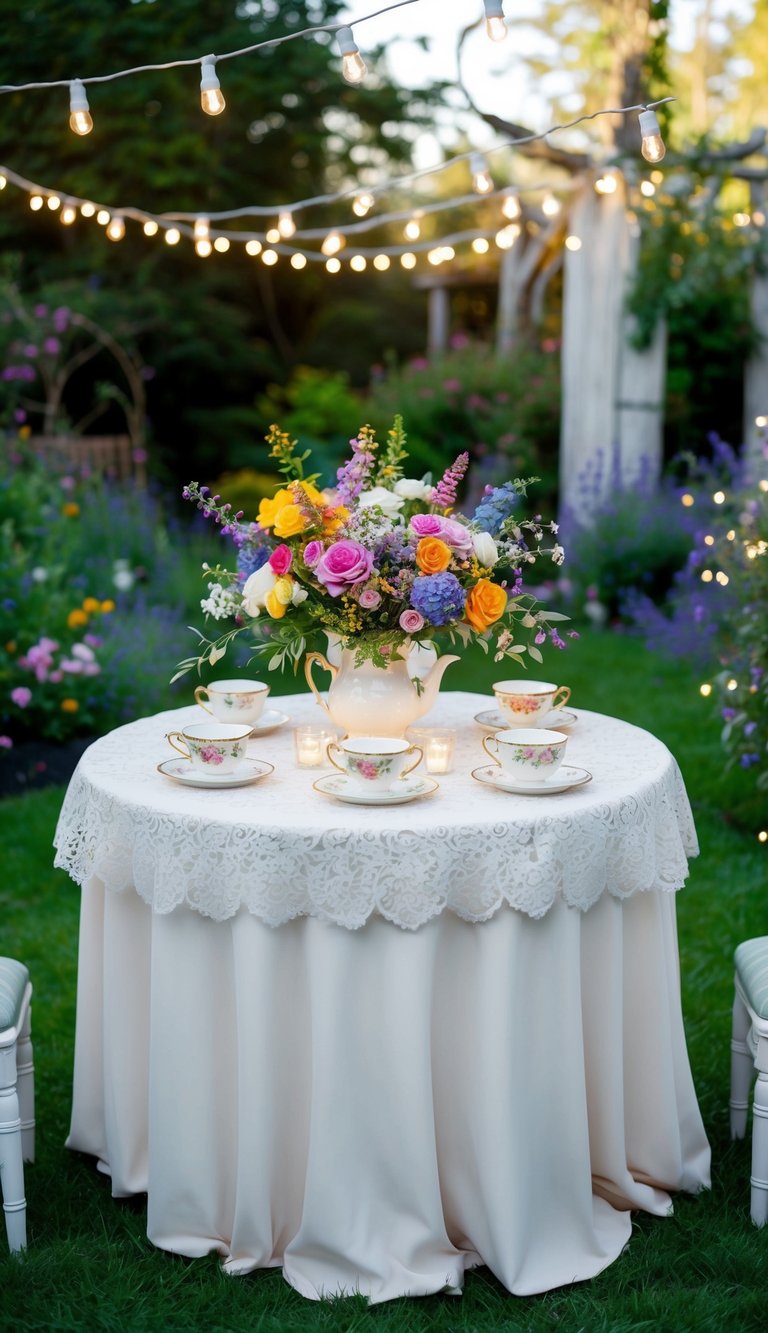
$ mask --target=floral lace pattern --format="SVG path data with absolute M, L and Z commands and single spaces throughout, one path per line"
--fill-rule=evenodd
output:
M 678 891 L 688 874 L 687 856 L 698 854 L 692 815 L 677 764 L 664 745 L 650 734 L 613 718 L 582 711 L 567 744 L 566 762 L 589 768 L 594 780 L 585 787 L 554 796 L 516 796 L 479 786 L 469 775 L 483 760 L 482 731 L 471 718 L 488 700 L 483 696 L 459 692 L 443 695 L 425 724 L 458 729 L 455 771 L 440 778 L 440 790 L 427 800 L 389 807 L 338 806 L 311 790 L 312 775 L 294 766 L 291 727 L 248 743 L 248 754 L 275 764 L 275 773 L 259 785 L 217 792 L 177 786 L 155 771 L 167 754 L 166 733 L 200 717 L 194 706 L 142 719 L 99 739 L 83 756 L 65 797 L 55 838 L 56 862 L 80 884 L 95 876 L 111 891 L 133 890 L 159 914 L 183 905 L 220 922 L 245 909 L 273 927 L 304 914 L 356 930 L 375 912 L 404 929 L 416 929 L 446 909 L 471 922 L 485 922 L 506 904 L 538 919 L 559 899 L 585 911 L 607 892 L 621 899 L 644 890 Z M 282 700 L 294 723 L 322 720 L 310 695 Z

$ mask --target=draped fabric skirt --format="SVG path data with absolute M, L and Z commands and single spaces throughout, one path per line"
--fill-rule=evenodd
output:
M 374 1303 L 400 1296 L 460 1291 L 465 1268 L 485 1263 L 510 1292 L 524 1296 L 593 1277 L 615 1259 L 630 1237 L 630 1208 L 661 1215 L 671 1212 L 670 1191 L 709 1185 L 709 1153 L 689 1069 L 681 1018 L 674 894 L 647 892 L 619 901 L 606 894 L 587 913 L 558 904 L 540 921 L 505 908 L 484 924 L 468 924 L 449 912 L 410 933 L 376 917 L 354 932 L 304 916 L 274 930 L 246 912 L 219 924 L 185 908 L 157 916 L 133 892 L 107 892 L 93 880 L 83 891 L 73 1114 L 68 1146 L 96 1156 L 116 1196 L 148 1193 L 148 1238 L 159 1247 L 194 1258 L 216 1250 L 232 1274 L 281 1265 L 286 1280 L 307 1298 L 362 1292 Z

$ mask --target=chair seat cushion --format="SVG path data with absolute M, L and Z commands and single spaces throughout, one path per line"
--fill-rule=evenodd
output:
M 16 1026 L 29 977 L 28 970 L 24 965 L 13 959 L 0 956 L 0 1033 L 8 1029 Z
M 756 938 L 742 943 L 736 949 L 734 958 L 736 970 L 751 1009 L 761 1018 L 768 1019 L 768 936 Z

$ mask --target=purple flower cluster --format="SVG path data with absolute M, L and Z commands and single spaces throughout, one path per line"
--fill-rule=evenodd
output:
M 452 508 L 456 502 L 458 487 L 466 472 L 469 465 L 469 455 L 467 451 L 458 456 L 454 462 L 445 472 L 442 478 L 429 497 L 431 504 L 444 509 Z
M 423 615 L 426 621 L 437 627 L 446 625 L 462 616 L 464 611 L 465 595 L 459 580 L 450 571 L 435 574 L 418 576 L 414 581 L 411 593 L 411 606 Z
M 374 461 L 374 456 L 366 447 L 366 442 L 353 437 L 350 441 L 352 456 L 344 465 L 337 470 L 337 487 L 339 503 L 348 507 L 352 505 L 364 488 Z

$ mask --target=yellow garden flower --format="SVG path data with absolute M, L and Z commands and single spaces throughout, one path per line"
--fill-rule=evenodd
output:
M 301 534 L 307 528 L 307 522 L 299 506 L 292 502 L 283 506 L 277 514 L 274 523 L 274 532 L 276 537 L 287 538 Z
M 468 593 L 465 606 L 465 618 L 474 629 L 480 633 L 501 618 L 507 606 L 508 596 L 506 589 L 482 577 Z
M 67 617 L 67 624 L 70 629 L 77 629 L 86 625 L 89 619 L 88 615 L 82 610 L 78 608 L 71 611 Z
M 72 517 L 79 515 L 80 511 L 80 506 L 74 502 L 66 502 L 62 507 L 61 511 L 63 516 Z
M 82 604 L 82 610 L 91 615 L 100 611 L 100 603 L 98 599 L 91 597 L 86 597 Z
M 5 651 L 10 655 L 16 654 L 17 649 L 17 645 L 16 641 L 11 640 L 5 643 Z
M 107 614 L 112 613 L 115 609 L 115 602 L 111 599 L 106 599 L 100 603 L 99 611 L 103 614 Z
M 61 701 L 60 707 L 63 712 L 68 713 L 74 713 L 78 711 L 80 706 L 78 700 L 71 698 L 66 698 Z

